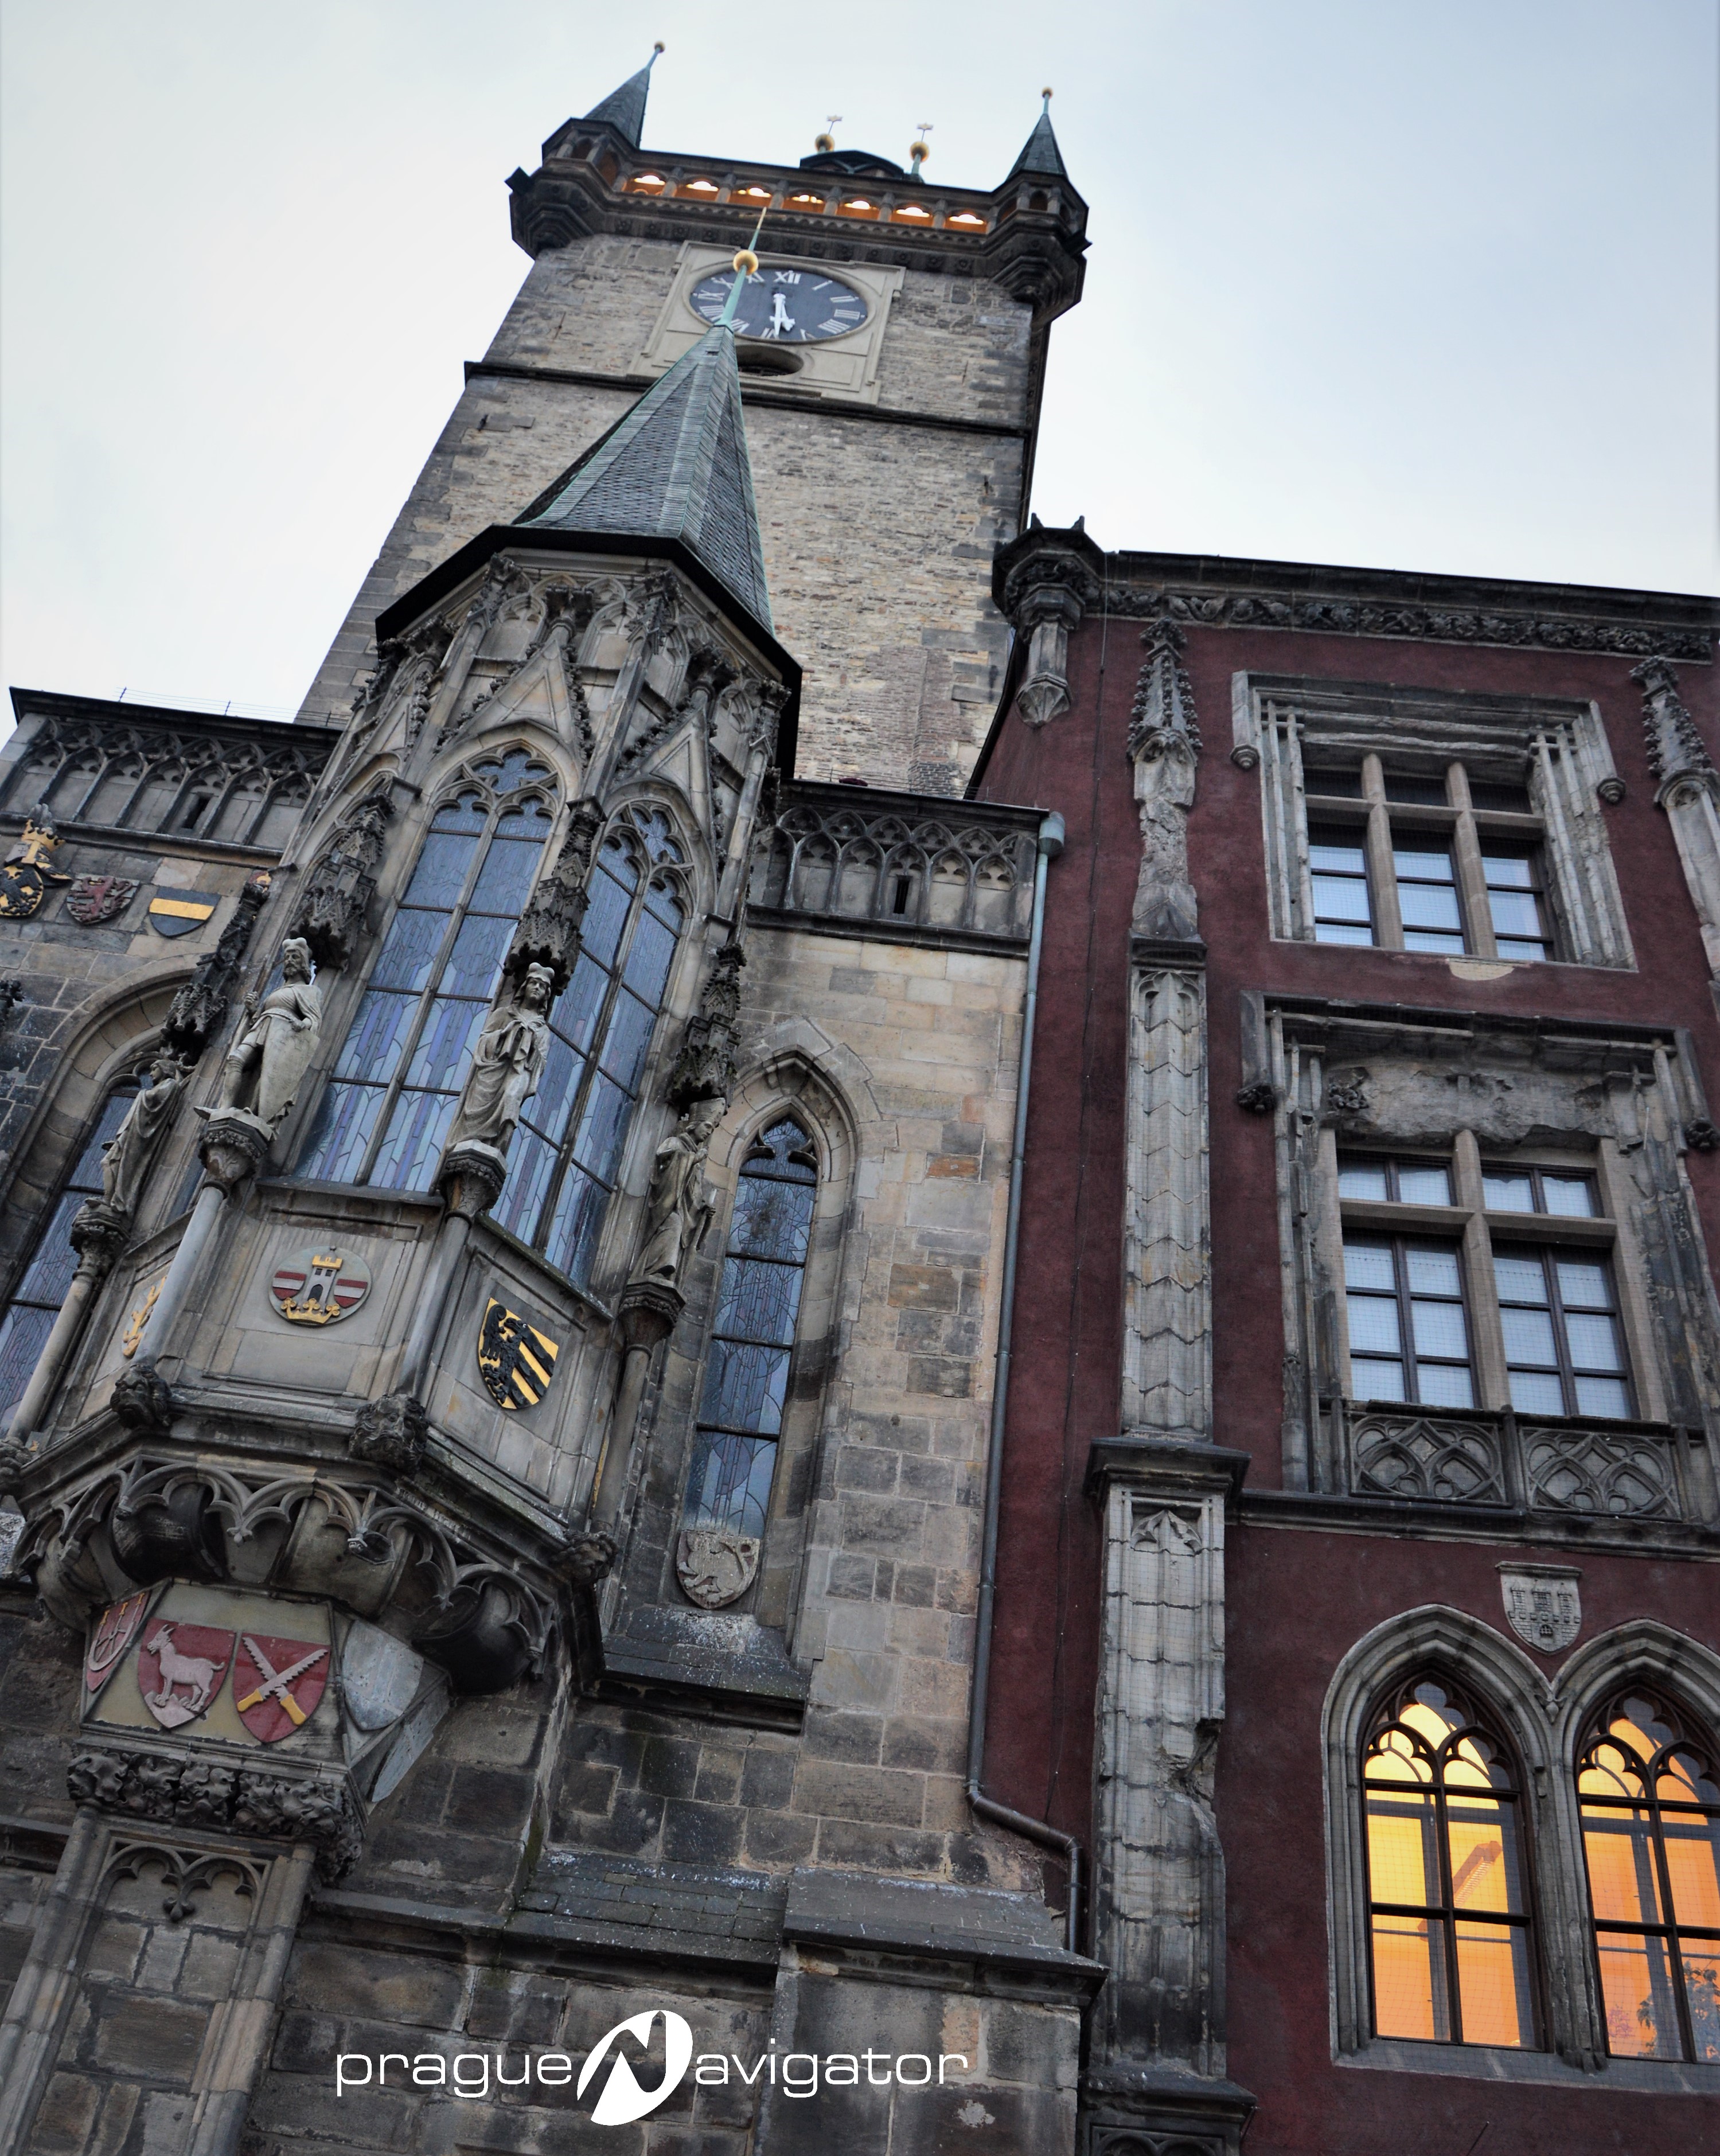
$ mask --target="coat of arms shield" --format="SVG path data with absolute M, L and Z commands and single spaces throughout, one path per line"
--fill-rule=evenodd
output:
M 326 1643 L 242 1633 L 234 1661 L 234 1706 L 246 1727 L 264 1743 L 276 1742 L 303 1727 L 316 1710 L 327 1681 L 329 1651 Z
M 557 1342 L 493 1296 L 489 1300 L 480 1328 L 477 1353 L 478 1367 L 486 1389 L 500 1408 L 509 1410 L 538 1404 L 551 1383 L 559 1349 Z
M 319 1249 L 312 1247 L 299 1250 L 281 1263 L 270 1281 L 270 1292 L 280 1314 L 291 1322 L 322 1326 L 340 1322 L 356 1310 L 369 1294 L 371 1281 L 368 1267 L 350 1252 L 337 1248 Z
M 138 880 L 113 876 L 86 876 L 74 878 L 64 906 L 67 915 L 81 927 L 95 927 L 112 921 L 123 912 L 139 887 Z
M 151 1625 L 137 1655 L 139 1690 L 151 1716 L 162 1727 L 177 1728 L 203 1715 L 218 1692 L 234 1653 L 234 1631 L 162 1619 Z
M 131 1644 L 142 1622 L 151 1598 L 150 1590 L 141 1590 L 110 1606 L 103 1614 L 89 1641 L 85 1667 L 85 1686 L 91 1693 L 100 1691 Z
M 685 1529 L 680 1536 L 676 1557 L 676 1573 L 684 1594 L 699 1607 L 714 1610 L 736 1600 L 749 1588 L 757 1573 L 761 1549 L 760 1540 L 727 1527 L 705 1527 Z

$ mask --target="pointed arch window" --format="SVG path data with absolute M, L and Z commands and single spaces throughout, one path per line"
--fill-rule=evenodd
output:
M 79 1258 L 68 1239 L 72 1218 L 87 1199 L 102 1195 L 101 1160 L 104 1151 L 116 1132 L 138 1090 L 137 1080 L 127 1077 L 110 1093 L 97 1122 L 78 1157 L 0 1320 L 0 1430 L 23 1396 L 76 1271 Z
M 1422 1676 L 1391 1695 L 1375 1714 L 1362 1773 L 1375 2035 L 1450 2043 L 1533 2048 L 1538 2044 L 1533 1939 L 1517 1787 L 1507 1751 L 1469 1700 L 1442 1676 Z
M 498 985 L 510 939 L 532 887 L 552 824 L 556 785 L 551 772 L 521 750 L 467 767 L 456 794 L 434 813 L 413 875 L 389 928 L 298 1165 L 300 1176 L 406 1190 L 429 1189 L 477 1039 Z
M 1578 1784 L 1595 1949 L 1600 1976 L 1609 2051 L 1615 2056 L 1720 2063 L 1720 1771 L 1712 1743 L 1694 1737 L 1681 1714 L 1658 1695 L 1634 1687 L 1614 1698 L 1592 1723 L 1579 1757 Z
M 808 1256 L 819 1175 L 818 1158 L 811 1137 L 796 1119 L 786 1116 L 766 1127 L 750 1149 L 737 1183 L 689 1476 L 684 1525 L 722 1528 L 758 1539 L 763 1535 L 787 1398 L 789 1369 Z
M 614 1190 L 653 1035 L 690 907 L 685 854 L 665 813 L 641 803 L 624 810 L 606 835 L 593 865 L 578 960 L 571 980 L 551 1012 L 551 1046 L 537 1091 L 526 1106 L 511 1148 L 508 1180 L 492 1216 L 583 1286 L 589 1277 L 601 1227 Z

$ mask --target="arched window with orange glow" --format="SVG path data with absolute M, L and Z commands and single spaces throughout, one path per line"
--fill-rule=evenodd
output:
M 1614 2056 L 1720 2063 L 1720 1778 L 1713 1743 L 1696 1738 L 1686 1718 L 1660 1697 L 1635 1687 L 1615 1697 L 1592 1725 L 1579 1758 L 1578 1784 L 1595 1942 L 1605 2013 L 1608 2047 Z
M 1381 2037 L 1527 2048 L 1538 2046 L 1533 1948 L 1517 1782 L 1506 1748 L 1468 1699 L 1443 1677 L 1423 1676 L 1389 1696 L 1376 1713 L 1363 1763 L 1363 1801 L 1368 1880 L 1374 2033 Z

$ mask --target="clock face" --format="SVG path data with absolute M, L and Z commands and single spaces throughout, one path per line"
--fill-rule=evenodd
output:
M 734 320 L 737 334 L 751 338 L 801 345 L 836 337 L 861 327 L 867 319 L 867 305 L 861 295 L 845 281 L 819 270 L 767 267 L 748 277 L 742 290 Z M 733 284 L 735 272 L 725 269 L 706 276 L 692 289 L 689 301 L 695 313 L 714 324 L 721 316 Z

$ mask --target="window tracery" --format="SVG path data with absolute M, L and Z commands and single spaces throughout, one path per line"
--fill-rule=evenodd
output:
M 495 995 L 513 930 L 531 893 L 552 825 L 556 786 L 550 770 L 519 747 L 466 767 L 453 794 L 434 814 L 414 870 L 377 959 L 297 1166 L 300 1176 L 408 1190 L 428 1189 L 470 1065 L 473 1048 Z
M 648 803 L 630 803 L 613 822 L 592 867 L 578 959 L 567 985 L 552 1009 L 550 1050 L 536 1092 L 526 1105 L 511 1149 L 508 1179 L 492 1216 L 581 1285 L 588 1279 L 608 1200 L 613 1194 L 650 1045 L 691 905 L 687 854 L 666 811 Z

